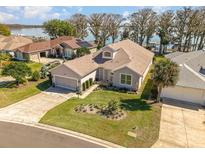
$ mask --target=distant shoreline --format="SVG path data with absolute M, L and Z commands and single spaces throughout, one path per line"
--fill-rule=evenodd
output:
M 4 24 L 6 25 L 10 28 L 15 29 L 30 28 L 43 28 L 43 25 L 29 25 L 15 24 Z

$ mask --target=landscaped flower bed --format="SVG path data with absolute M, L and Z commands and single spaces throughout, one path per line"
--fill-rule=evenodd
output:
M 103 105 L 105 106 L 101 105 L 91 104 L 81 104 L 77 106 L 74 110 L 77 112 L 92 114 L 97 114 L 108 119 L 115 120 L 121 120 L 125 118 L 126 118 L 127 115 L 125 111 L 117 104 L 120 104 L 116 101 L 113 101 L 113 100 L 109 102 L 108 105 Z

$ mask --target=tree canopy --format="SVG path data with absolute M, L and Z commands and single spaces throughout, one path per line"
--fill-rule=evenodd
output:
M 50 20 L 46 22 L 45 21 L 43 25 L 45 29 L 45 31 L 46 33 L 53 38 L 56 38 L 60 36 L 76 36 L 76 29 L 72 24 L 67 21 L 57 19 L 54 19 Z
M 1 24 L 0 25 L 0 35 L 8 36 L 11 35 L 11 32 L 9 27 L 5 25 Z
M 77 57 L 79 57 L 83 56 L 87 54 L 90 54 L 90 50 L 86 47 L 80 47 L 82 48 L 78 48 L 76 52 Z
M 177 81 L 178 81 L 179 73 L 179 68 L 178 64 L 175 63 L 168 59 L 164 59 L 166 60 L 162 60 L 156 63 L 154 67 L 153 78 L 154 84 L 157 86 L 158 92 L 157 100 L 159 103 L 160 99 L 160 95 L 162 90 L 162 88 L 176 85 Z
M 33 75 L 32 74 L 31 68 L 26 65 L 25 63 L 21 62 L 13 62 L 15 63 L 11 63 L 5 66 L 2 71 L 2 75 L 6 75 L 11 76 L 16 80 L 17 87 L 20 83 L 22 83 L 26 81 L 26 77 L 29 76 Z

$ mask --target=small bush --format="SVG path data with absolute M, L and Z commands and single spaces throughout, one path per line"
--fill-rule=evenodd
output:
M 87 90 L 90 86 L 89 80 L 88 80 L 84 83 L 86 83 L 86 88 Z
M 91 77 L 89 80 L 90 86 L 94 85 L 93 84 L 93 79 Z
M 82 85 L 83 91 L 87 90 L 86 89 L 86 86 L 85 81 Z
M 34 71 L 32 75 L 32 80 L 34 81 L 38 81 L 40 78 L 40 73 L 38 71 Z

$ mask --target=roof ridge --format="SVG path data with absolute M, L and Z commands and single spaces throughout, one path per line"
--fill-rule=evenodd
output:
M 199 74 L 190 67 L 185 63 L 184 64 L 185 68 L 186 68 L 195 75 L 203 81 L 205 82 L 205 78 Z

